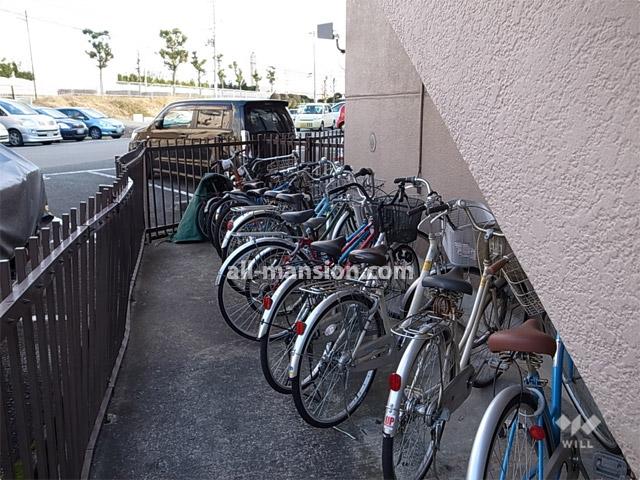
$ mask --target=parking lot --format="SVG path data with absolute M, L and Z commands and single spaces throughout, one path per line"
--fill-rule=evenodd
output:
M 87 139 L 81 142 L 72 141 L 49 145 L 39 145 L 16 147 L 14 150 L 40 167 L 44 175 L 50 210 L 53 214 L 58 216 L 69 211 L 73 207 L 77 207 L 81 201 L 86 201 L 87 197 L 95 194 L 100 184 L 111 184 L 115 177 L 114 157 L 126 153 L 129 139 L 125 138 L 119 139 L 106 138 L 101 140 L 91 140 Z

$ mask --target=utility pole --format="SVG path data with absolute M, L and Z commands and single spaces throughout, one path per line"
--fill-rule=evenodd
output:
M 138 88 L 138 94 L 140 97 L 141 93 L 141 86 L 142 82 L 141 73 L 141 64 L 139 50 L 137 52 L 137 57 L 136 68 L 137 72 Z
M 309 34 L 313 36 L 313 102 L 316 102 L 316 33 L 317 32 L 313 31 Z
M 253 81 L 255 70 L 256 72 L 256 57 L 255 52 L 252 51 L 250 55 L 250 77 Z
M 217 87 L 218 79 L 218 74 L 219 66 L 217 58 L 216 43 L 216 21 L 215 4 L 215 0 L 212 0 L 212 22 L 213 20 L 212 29 L 212 37 L 207 43 L 212 47 L 213 51 L 213 76 L 214 80 L 213 84 L 214 88 L 214 97 L 218 97 L 218 85 Z
M 25 20 L 28 38 L 29 50 L 30 55 L 31 69 L 33 77 L 33 82 L 34 96 L 37 101 L 37 97 L 36 78 L 33 60 L 32 47 L 30 32 L 27 12 L 25 9 Z

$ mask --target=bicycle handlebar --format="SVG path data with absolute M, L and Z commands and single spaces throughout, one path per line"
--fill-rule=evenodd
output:
M 351 188 L 357 188 L 363 195 L 367 200 L 372 201 L 371 197 L 363 186 L 358 183 L 354 182 L 338 187 L 334 188 L 327 192 L 328 195 L 332 195 L 346 191 Z
M 443 204 L 433 207 L 429 207 L 425 204 L 419 206 L 414 208 L 407 211 L 407 215 L 412 215 L 423 211 L 427 211 L 427 215 L 430 215 L 436 213 L 442 212 L 447 210 L 451 207 L 446 203 L 441 203 Z

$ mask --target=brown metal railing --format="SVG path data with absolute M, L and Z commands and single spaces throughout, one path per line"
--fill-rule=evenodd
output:
M 101 187 L 99 192 L 62 217 L 62 224 L 56 222 L 29 239 L 28 246 L 15 249 L 15 268 L 11 271 L 8 259 L 0 262 L 0 478 L 76 478 L 82 475 L 86 458 L 90 458 L 97 431 L 95 423 L 101 421 L 112 385 L 114 369 L 124 350 L 130 289 L 141 250 L 144 231 L 142 152 L 137 150 L 126 155 L 115 183 Z
M 86 478 L 100 426 L 103 420 L 128 339 L 128 310 L 131 291 L 144 240 L 166 235 L 175 229 L 203 174 L 219 170 L 217 160 L 230 157 L 232 150 L 244 150 L 261 157 L 284 155 L 296 150 L 305 161 L 318 161 L 322 156 L 334 160 L 342 160 L 342 137 L 339 133 L 300 137 L 289 135 L 261 135 L 244 142 L 169 142 L 150 147 L 141 146 L 116 160 L 117 180 L 111 185 L 101 186 L 99 192 L 57 222 L 30 238 L 27 247 L 16 248 L 13 269 L 8 260 L 0 260 L 0 478 Z
M 344 152 L 342 132 L 315 132 L 302 136 L 292 134 L 266 134 L 256 135 L 245 141 L 230 141 L 222 139 L 214 141 L 184 140 L 175 140 L 155 141 L 145 149 L 144 162 L 147 179 L 145 205 L 148 240 L 169 235 L 176 229 L 203 175 L 213 172 L 221 172 L 219 161 L 230 157 L 234 151 L 242 151 L 251 157 L 265 158 L 289 154 L 296 151 L 304 162 L 315 162 L 324 157 L 328 159 L 343 162 Z

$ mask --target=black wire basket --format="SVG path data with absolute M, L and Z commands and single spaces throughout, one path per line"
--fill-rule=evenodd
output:
M 407 213 L 412 209 L 424 205 L 424 201 L 418 198 L 408 197 L 394 201 L 393 195 L 392 195 L 377 198 L 371 209 L 371 213 L 377 226 L 380 231 L 385 233 L 388 244 L 397 243 L 411 243 L 417 239 L 418 226 L 422 216 L 422 212 L 417 212 L 410 215 Z

